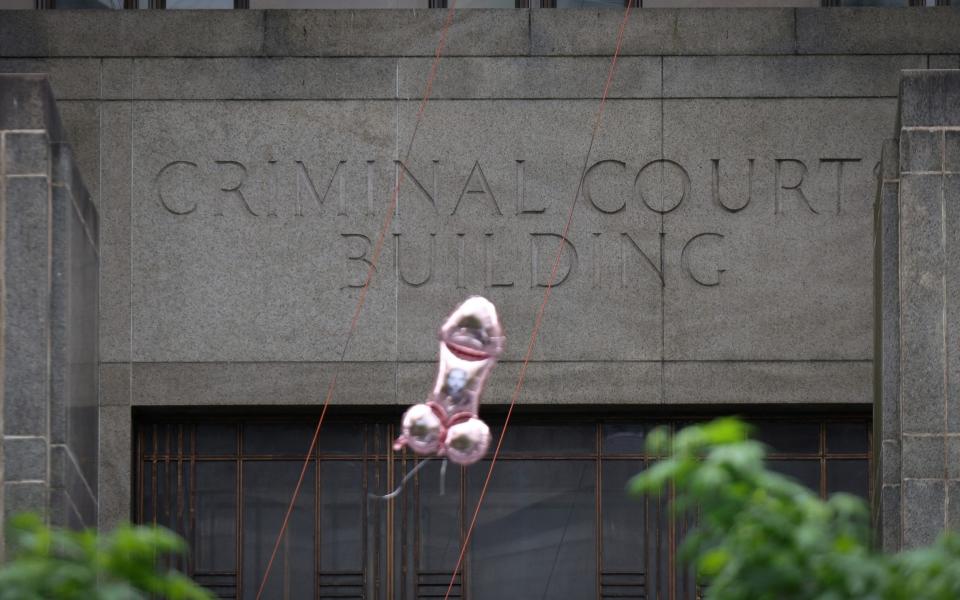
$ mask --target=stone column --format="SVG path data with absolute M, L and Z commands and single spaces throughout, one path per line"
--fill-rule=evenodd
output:
M 897 143 L 885 146 L 878 201 L 877 294 L 878 341 L 877 374 L 878 519 L 881 542 L 888 551 L 930 544 L 943 529 L 960 527 L 960 307 L 960 70 L 904 71 L 901 84 Z
M 96 526 L 98 409 L 99 403 L 97 324 L 99 263 L 97 214 L 78 173 L 45 75 L 0 75 L 0 285 L 2 289 L 0 356 L 2 423 L 0 511 L 4 519 L 21 511 L 37 511 L 56 525 Z

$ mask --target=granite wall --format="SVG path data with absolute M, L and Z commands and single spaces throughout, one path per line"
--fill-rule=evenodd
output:
M 444 13 L 440 11 L 49 12 L 0 13 L 0 70 L 49 72 L 81 166 L 102 216 L 101 396 L 101 526 L 128 517 L 131 499 L 131 415 L 139 407 L 317 405 L 339 352 L 424 84 Z M 870 406 L 873 356 L 872 210 L 881 144 L 893 131 L 901 69 L 960 68 L 960 10 L 938 9 L 636 10 L 627 28 L 619 68 L 569 237 L 571 246 L 544 322 L 521 403 L 636 407 L 760 405 L 772 410 Z M 507 402 L 580 169 L 617 29 L 620 11 L 474 10 L 458 12 L 411 160 L 394 224 L 333 402 L 342 405 L 405 405 L 421 397 L 433 377 L 436 329 L 442 315 L 469 293 L 484 293 L 499 305 L 509 338 L 506 359 L 493 379 L 486 403 Z
M 883 165 L 877 209 L 878 237 L 877 259 L 880 290 L 878 297 L 878 415 L 876 423 L 881 443 L 876 514 L 884 547 L 892 550 L 930 544 L 942 530 L 960 528 L 960 357 L 960 206 L 960 70 L 936 70 L 904 72 L 901 88 L 896 139 L 884 144 Z
M 97 522 L 99 365 L 98 356 L 98 215 L 82 182 L 71 147 L 67 142 L 46 75 L 0 75 L 0 221 L 2 225 L 2 374 L 2 495 L 4 517 L 26 510 L 41 512 L 54 524 L 77 527 L 94 526 Z

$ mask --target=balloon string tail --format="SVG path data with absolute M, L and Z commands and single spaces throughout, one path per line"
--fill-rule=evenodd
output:
M 371 492 L 367 494 L 371 498 L 386 501 L 395 498 L 403 489 L 410 479 L 412 479 L 417 472 L 431 460 L 431 458 L 427 458 L 420 461 L 401 481 L 398 487 L 390 493 L 383 495 L 378 495 Z

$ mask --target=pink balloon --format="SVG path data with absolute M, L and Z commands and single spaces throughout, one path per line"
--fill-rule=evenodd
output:
M 457 307 L 440 328 L 439 365 L 434 387 L 426 403 L 413 405 L 402 417 L 402 435 L 394 442 L 394 449 L 399 450 L 406 446 L 417 454 L 445 456 L 457 464 L 468 465 L 480 460 L 487 452 L 491 439 L 489 427 L 477 417 L 480 398 L 486 379 L 503 350 L 504 336 L 495 307 L 488 299 L 473 295 Z
M 440 338 L 459 358 L 471 361 L 494 360 L 502 353 L 504 337 L 495 307 L 488 299 L 478 296 L 471 296 L 454 310 L 441 327 Z
M 405 444 L 418 454 L 435 454 L 443 441 L 444 426 L 440 418 L 432 408 L 426 404 L 417 404 L 410 407 L 403 416 L 402 425 L 403 434 L 398 441 L 401 445 Z
M 452 462 L 462 465 L 470 465 L 483 458 L 489 447 L 491 436 L 489 428 L 483 421 L 474 417 L 452 426 L 447 430 L 446 437 L 444 444 L 447 456 Z

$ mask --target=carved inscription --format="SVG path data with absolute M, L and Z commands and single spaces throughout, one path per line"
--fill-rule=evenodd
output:
M 744 158 L 736 161 L 713 158 L 694 168 L 664 157 L 637 164 L 609 157 L 590 163 L 580 184 L 579 212 L 592 213 L 591 226 L 563 239 L 554 218 L 550 227 L 537 223 L 564 213 L 569 199 L 543 193 L 544 165 L 517 158 L 493 166 L 479 161 L 453 174 L 440 158 L 412 166 L 384 160 L 346 161 L 271 160 L 261 163 L 228 159 L 206 160 L 171 159 L 155 171 L 154 192 L 158 208 L 176 222 L 201 219 L 266 219 L 280 223 L 306 219 L 336 220 L 342 264 L 346 273 L 342 288 L 363 287 L 373 260 L 375 231 L 356 224 L 369 223 L 392 190 L 383 181 L 403 177 L 404 185 L 396 214 L 417 214 L 417 227 L 412 232 L 397 224 L 384 245 L 391 256 L 399 285 L 413 287 L 481 285 L 502 290 L 545 287 L 552 273 L 555 287 L 565 287 L 578 280 L 592 289 L 666 286 L 677 277 L 706 289 L 725 285 L 725 273 L 736 265 L 726 264 L 729 239 L 742 215 L 801 223 L 841 217 L 850 213 L 852 177 L 864 177 L 863 158 L 831 156 L 816 159 L 788 157 Z M 720 224 L 670 239 L 663 224 L 666 219 L 682 219 L 687 206 L 716 211 Z M 561 243 L 564 251 L 560 263 L 553 260 Z

